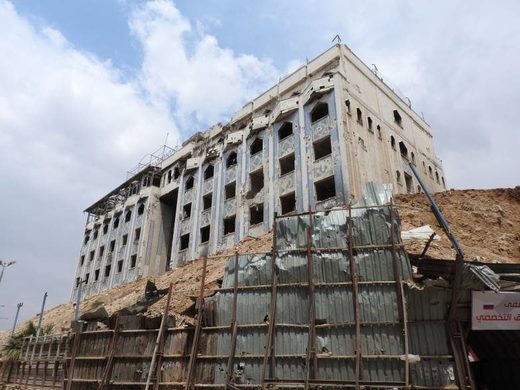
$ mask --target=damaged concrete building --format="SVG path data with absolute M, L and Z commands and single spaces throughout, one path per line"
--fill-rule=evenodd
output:
M 408 165 L 411 160 L 418 168 L 432 191 L 439 191 L 447 188 L 441 161 L 435 156 L 432 129 L 416 112 L 344 45 L 336 45 L 301 67 L 264 93 L 248 103 L 224 125 L 218 124 L 204 132 L 195 134 L 175 150 L 163 149 L 163 153 L 142 165 L 122 184 L 85 210 L 88 216 L 73 288 L 73 295 L 82 282 L 84 294 L 90 295 L 146 275 L 157 275 L 191 260 L 232 246 L 247 236 L 259 236 L 271 230 L 275 214 L 281 215 L 327 209 L 359 199 L 366 182 L 393 183 L 394 193 L 414 193 L 420 189 Z

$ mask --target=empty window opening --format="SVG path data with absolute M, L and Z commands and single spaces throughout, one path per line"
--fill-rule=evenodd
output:
M 113 252 L 115 248 L 115 245 L 116 241 L 114 240 L 113 239 L 110 243 L 110 252 Z
M 436 170 L 435 175 L 437 184 L 438 183 L 440 183 L 439 176 L 438 172 Z
M 251 173 L 250 174 L 250 193 L 253 197 L 254 196 L 260 192 L 264 187 L 264 178 L 263 169 L 261 169 L 255 172 Z
M 113 224 L 113 228 L 118 228 L 119 224 L 119 217 L 116 217 Z
M 103 246 L 102 245 L 99 249 L 99 253 L 98 256 L 101 260 L 102 256 L 103 258 L 104 252 L 105 247 Z
M 173 176 L 175 180 L 179 178 L 181 173 L 180 174 L 180 169 L 177 167 L 175 167 L 173 172 Z
M 332 154 L 332 149 L 331 140 L 329 136 L 318 141 L 313 144 L 314 155 L 314 159 L 317 160 Z
M 200 230 L 201 239 L 201 243 L 205 243 L 209 241 L 210 237 L 210 225 L 203 227 Z
M 183 206 L 183 219 L 186 219 L 191 217 L 191 213 L 192 203 L 188 203 Z
M 131 214 L 132 216 L 131 210 L 128 210 L 126 213 L 125 218 L 125 222 L 129 222 L 131 219 Z
M 377 125 L 376 128 L 378 137 L 381 141 L 382 137 L 382 134 L 380 125 Z
M 107 225 L 109 224 L 104 224 L 103 229 L 103 235 L 107 234 L 109 226 Z
M 425 163 L 426 162 L 422 161 L 423 171 L 426 173 L 427 172 Z
M 329 111 L 328 104 L 323 102 L 321 102 L 316 105 L 311 112 L 311 122 L 313 123 L 329 115 Z
M 433 173 L 432 168 L 431 166 L 428 167 L 429 171 L 429 175 L 432 177 L 433 177 Z
M 351 105 L 350 100 L 345 100 L 345 105 L 347 109 L 347 113 L 350 114 L 351 112 Z
M 413 183 L 412 176 L 408 174 L 405 171 L 404 176 L 407 193 L 409 194 L 413 193 Z
M 87 234 L 84 238 L 84 244 L 86 245 L 88 242 L 90 238 L 89 234 L 88 236 Z
M 263 140 L 260 138 L 255 138 L 255 140 L 251 143 L 250 150 L 251 155 L 255 155 L 257 153 L 261 152 L 263 149 Z
M 123 246 L 127 244 L 128 238 L 128 234 L 126 234 L 122 236 L 122 244 Z
M 95 251 L 91 251 L 89 254 L 89 261 L 92 261 L 93 260 L 95 255 Z
M 373 122 L 371 118 L 372 117 L 368 117 L 367 119 L 368 127 L 369 130 L 373 130 Z
M 407 159 L 408 159 L 408 152 L 407 148 L 404 143 L 405 142 L 401 142 L 403 141 L 399 142 L 399 148 L 401 156 Z
M 94 280 L 97 281 L 99 279 L 99 275 L 100 271 L 99 269 L 96 269 L 95 272 Z
M 117 272 L 120 273 L 122 272 L 123 268 L 123 260 L 119 260 L 117 264 Z
M 80 258 L 80 265 L 81 267 L 84 263 L 85 257 L 83 254 Z
M 280 159 L 279 160 L 280 172 L 280 176 L 282 176 L 295 170 L 295 157 L 294 153 Z
M 326 178 L 315 183 L 316 199 L 318 201 L 322 201 L 336 196 L 335 181 L 334 176 L 329 176 L 331 177 Z
M 357 121 L 359 124 L 363 124 L 362 112 L 360 108 L 357 108 L 356 113 L 357 113 L 356 117 Z
M 207 210 L 211 208 L 212 206 L 212 193 L 203 196 L 203 210 Z
M 296 199 L 294 191 L 293 193 L 288 194 L 280 197 L 281 213 L 283 214 L 287 214 L 296 210 Z
M 411 152 L 411 160 L 415 165 L 415 157 L 414 152 Z
M 172 179 L 172 172 L 170 169 L 167 174 L 167 180 L 168 184 L 171 183 Z
M 237 165 L 237 153 L 233 151 L 233 152 L 230 153 L 226 161 L 226 167 L 228 168 Z
M 213 177 L 214 175 L 214 166 L 210 164 L 205 170 L 204 173 L 204 179 L 207 180 Z
M 94 229 L 93 238 L 94 240 L 97 239 L 98 235 L 98 229 L 96 229 L 95 231 Z
M 441 178 L 443 187 L 445 190 L 446 187 L 445 180 L 443 176 Z
M 402 126 L 402 120 L 401 116 L 397 110 L 394 110 L 393 113 L 394 117 L 394 121 L 400 126 Z
M 105 278 L 109 276 L 111 271 L 111 265 L 107 265 L 105 268 L 104 275 Z
M 401 175 L 400 171 L 396 170 L 396 180 L 399 185 L 401 182 Z
M 224 219 L 224 235 L 230 234 L 235 232 L 235 228 L 236 216 L 234 215 Z
M 80 277 L 77 277 L 76 280 L 76 284 L 75 282 L 76 288 L 79 287 L 81 281 Z
M 279 139 L 280 141 L 288 137 L 293 134 L 293 123 L 291 122 L 286 122 L 279 128 L 278 133 Z
M 130 268 L 135 268 L 137 259 L 137 255 L 132 255 L 131 257 Z
M 189 246 L 189 240 L 190 236 L 189 234 L 185 234 L 180 237 L 180 250 L 184 250 L 188 248 Z
M 188 190 L 192 189 L 194 185 L 194 178 L 195 177 L 191 176 L 186 180 L 185 187 L 185 189 Z
M 89 274 L 88 272 L 85 276 L 84 282 L 86 283 L 84 284 L 88 284 L 89 280 Z
M 138 208 L 138 215 L 142 215 L 144 212 L 145 207 L 143 203 L 141 203 Z
M 236 194 L 236 182 L 234 182 L 227 184 L 225 187 L 225 200 L 235 198 Z
M 135 229 L 134 237 L 134 241 L 139 241 L 141 233 L 141 228 L 136 228 L 138 229 Z
M 255 225 L 263 222 L 264 218 L 263 211 L 264 211 L 263 206 L 263 204 L 258 204 L 250 208 L 250 225 Z
M 394 136 L 391 136 L 390 138 L 391 142 L 391 146 L 394 150 L 395 148 L 395 146 L 396 142 Z

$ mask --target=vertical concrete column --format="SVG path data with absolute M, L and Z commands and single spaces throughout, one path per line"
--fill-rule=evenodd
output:
M 339 159 L 335 159 L 341 163 L 339 164 L 341 168 L 340 174 L 343 192 L 342 200 L 346 203 L 350 202 L 351 196 L 350 192 L 349 165 L 345 163 L 349 161 L 348 156 L 349 151 L 348 148 L 348 136 L 347 131 L 345 105 L 344 103 L 346 99 L 344 93 L 343 86 L 345 82 L 344 81 L 339 73 L 336 73 L 333 78 L 334 88 L 333 95 L 334 93 L 334 99 L 332 104 L 334 104 L 337 130 L 338 146 Z M 340 58 L 340 63 L 343 63 L 343 54 Z
M 173 218 L 175 218 L 174 228 L 171 234 L 173 235 L 172 242 L 172 246 L 170 256 L 170 268 L 174 268 L 178 266 L 178 254 L 179 246 L 181 231 L 182 215 L 182 211 L 184 203 L 185 181 L 185 176 L 184 171 L 179 179 L 177 202 L 176 209 Z
M 202 202 L 202 186 L 203 178 L 202 163 L 197 169 L 195 173 L 195 184 L 192 190 L 193 192 L 193 198 L 191 214 L 191 218 L 192 224 L 190 232 L 190 242 L 189 244 L 187 260 L 192 260 L 198 257 L 199 238 L 200 224 L 200 213 L 202 210 L 201 204 Z
M 212 210 L 211 223 L 210 240 L 208 244 L 208 254 L 214 254 L 221 238 L 223 233 L 223 206 L 225 179 L 223 166 L 225 167 L 224 153 L 222 153 L 219 158 L 215 160 L 214 166 L 213 189 Z

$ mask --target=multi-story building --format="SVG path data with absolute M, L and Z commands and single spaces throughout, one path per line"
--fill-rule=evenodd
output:
M 446 186 L 441 161 L 435 156 L 432 129 L 416 112 L 344 45 L 336 45 L 283 79 L 278 84 L 247 104 L 223 126 L 219 124 L 202 133 L 195 134 L 177 149 L 143 167 L 125 182 L 86 210 L 88 218 L 76 276 L 75 290 L 84 279 L 88 295 L 146 275 L 157 275 L 191 260 L 233 245 L 248 235 L 256 236 L 269 232 L 275 213 L 282 214 L 324 209 L 347 203 L 361 196 L 365 183 L 371 181 L 393 184 L 395 193 L 412 193 L 420 190 L 407 162 L 414 162 L 432 191 L 442 191 Z

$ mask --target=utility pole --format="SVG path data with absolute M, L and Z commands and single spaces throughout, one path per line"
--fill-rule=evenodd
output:
M 12 336 L 13 334 L 14 336 L 16 327 L 19 314 L 20 310 L 23 305 L 23 302 L 21 302 L 17 304 L 17 309 L 16 313 L 12 330 Z
M 0 283 L 2 280 L 5 268 L 9 267 L 10 266 L 15 264 L 17 262 L 15 261 L 11 261 L 7 262 L 7 261 L 0 260 L 0 267 L 2 267 L 1 271 L 0 272 Z

